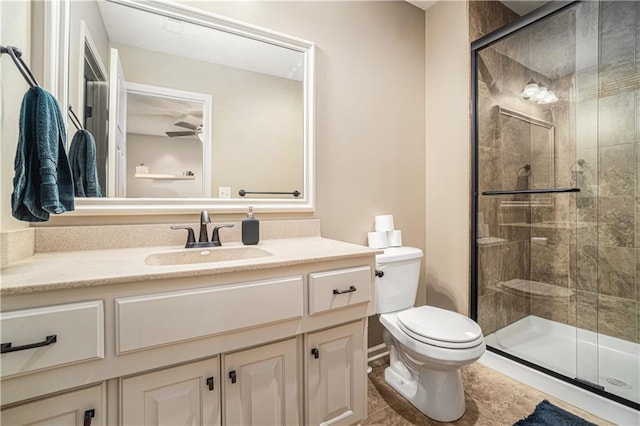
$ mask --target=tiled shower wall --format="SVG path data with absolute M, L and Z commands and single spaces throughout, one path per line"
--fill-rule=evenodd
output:
M 599 25 L 598 40 L 599 61 L 597 68 L 586 70 L 577 81 L 576 119 L 584 126 L 578 126 L 576 131 L 577 147 L 576 156 L 595 166 L 591 172 L 595 177 L 597 187 L 587 188 L 585 201 L 577 203 L 577 222 L 598 224 L 579 228 L 575 244 L 571 246 L 571 284 L 577 294 L 569 309 L 577 310 L 572 316 L 579 327 L 631 341 L 640 342 L 640 190 L 638 170 L 640 147 L 640 3 L 632 1 L 617 2 L 600 2 L 598 13 Z
M 479 121 L 479 190 L 514 189 L 517 181 L 516 171 L 525 162 L 542 163 L 530 128 L 513 126 L 508 134 L 498 112 L 498 106 L 553 123 L 554 147 L 552 162 L 555 187 L 579 186 L 582 191 L 576 195 L 560 194 L 552 197 L 550 203 L 540 203 L 539 195 L 531 205 L 514 203 L 503 197 L 479 196 L 479 209 L 489 227 L 489 237 L 478 244 L 478 320 L 486 335 L 530 314 L 631 341 L 640 342 L 640 178 L 638 171 L 640 152 L 640 22 L 640 2 L 586 2 L 574 13 L 563 13 L 481 52 L 479 67 L 478 109 Z M 509 52 L 526 53 L 537 40 L 556 36 L 558 49 L 550 57 L 567 61 L 578 71 L 550 78 L 535 73 L 513 59 Z M 520 91 L 531 77 L 554 89 L 560 100 L 552 106 L 540 106 L 520 99 Z M 470 17 L 478 16 L 485 20 L 492 16 L 509 16 L 485 12 L 502 6 L 494 2 L 471 2 Z M 470 26 L 472 40 L 482 33 L 479 29 L 490 27 L 486 22 Z M 600 52 L 598 57 L 587 52 Z

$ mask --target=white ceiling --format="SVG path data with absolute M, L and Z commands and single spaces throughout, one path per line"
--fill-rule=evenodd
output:
M 421 9 L 426 10 L 428 9 L 436 3 L 437 3 L 437 1 L 417 0 L 407 0 L 407 2 L 412 4 L 417 7 Z
M 180 58 L 212 63 L 299 81 L 303 81 L 304 67 L 304 58 L 301 52 L 202 26 L 184 22 L 110 2 L 98 1 L 98 5 L 110 42 L 162 53 Z M 128 118 L 127 133 L 166 136 L 166 131 L 185 131 L 190 129 L 174 125 L 181 121 L 199 125 L 203 125 L 203 107 L 201 103 L 156 96 L 129 94 L 127 102 L 128 106 L 127 114 Z M 182 136 L 174 139 L 197 139 L 197 136 Z
M 536 9 L 549 2 L 550 1 L 539 1 L 517 0 L 502 0 L 501 2 L 510 9 L 521 16 L 526 14 Z
M 225 32 L 173 19 L 110 2 L 100 1 L 98 3 L 104 24 L 111 42 L 127 45 L 200 61 L 214 63 L 300 81 L 303 81 L 303 54 L 297 51 Z
M 143 134 L 166 137 L 166 131 L 187 131 L 191 129 L 175 126 L 175 123 L 182 121 L 199 126 L 203 126 L 203 107 L 202 103 L 172 98 L 133 93 L 129 93 L 127 97 L 127 133 Z M 181 136 L 178 138 L 197 139 L 196 135 L 190 136 Z
M 510 9 L 522 16 L 534 10 L 548 2 L 549 1 L 539 1 L 517 0 L 503 0 L 502 3 Z M 432 6 L 439 1 L 415 0 L 406 0 L 407 2 L 412 4 L 424 10 L 428 10 Z M 439 0 L 442 1 L 458 1 L 456 0 Z

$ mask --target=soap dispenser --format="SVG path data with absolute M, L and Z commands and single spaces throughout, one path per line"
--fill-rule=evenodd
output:
M 249 211 L 246 218 L 242 220 L 242 241 L 244 245 L 254 245 L 258 244 L 259 240 L 259 220 L 254 217 L 253 211 L 253 207 L 249 205 Z

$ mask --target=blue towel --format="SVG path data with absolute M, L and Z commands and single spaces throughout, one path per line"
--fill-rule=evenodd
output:
M 69 160 L 73 178 L 76 197 L 101 197 L 102 195 L 98 180 L 96 161 L 96 147 L 93 135 L 85 129 L 81 129 L 76 132 L 72 140 L 69 152 Z
M 597 426 L 597 425 L 554 405 L 545 399 L 537 405 L 532 414 L 516 422 L 513 426 Z
M 14 191 L 12 195 L 12 214 L 17 219 L 30 222 L 48 221 L 50 213 L 57 214 L 74 210 L 73 183 L 71 172 L 65 150 L 66 136 L 65 128 L 57 101 L 52 95 L 37 85 L 24 95 L 21 107 L 18 144 L 14 166 Z

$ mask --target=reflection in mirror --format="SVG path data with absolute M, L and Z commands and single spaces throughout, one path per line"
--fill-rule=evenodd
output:
M 127 168 L 126 182 L 128 182 L 125 197 L 181 197 L 186 198 L 207 197 L 210 192 L 211 175 L 208 162 L 202 161 L 209 156 L 209 121 L 205 124 L 204 117 L 209 115 L 212 96 L 130 83 L 127 87 L 127 163 L 135 166 Z
M 313 202 L 312 131 L 312 44 L 241 24 L 177 4 L 120 0 L 72 1 L 69 10 L 69 102 L 96 140 L 98 172 L 101 187 L 109 198 L 144 200 L 145 210 L 157 199 L 159 204 L 180 206 L 180 200 L 197 198 L 216 199 L 215 205 L 273 205 L 281 200 L 308 209 Z M 240 190 L 260 192 L 300 192 L 300 197 L 260 194 L 258 199 L 243 200 L 239 194 Z M 78 200 L 79 211 L 86 205 L 99 211 L 99 200 Z M 123 200 L 110 205 L 131 205 Z

